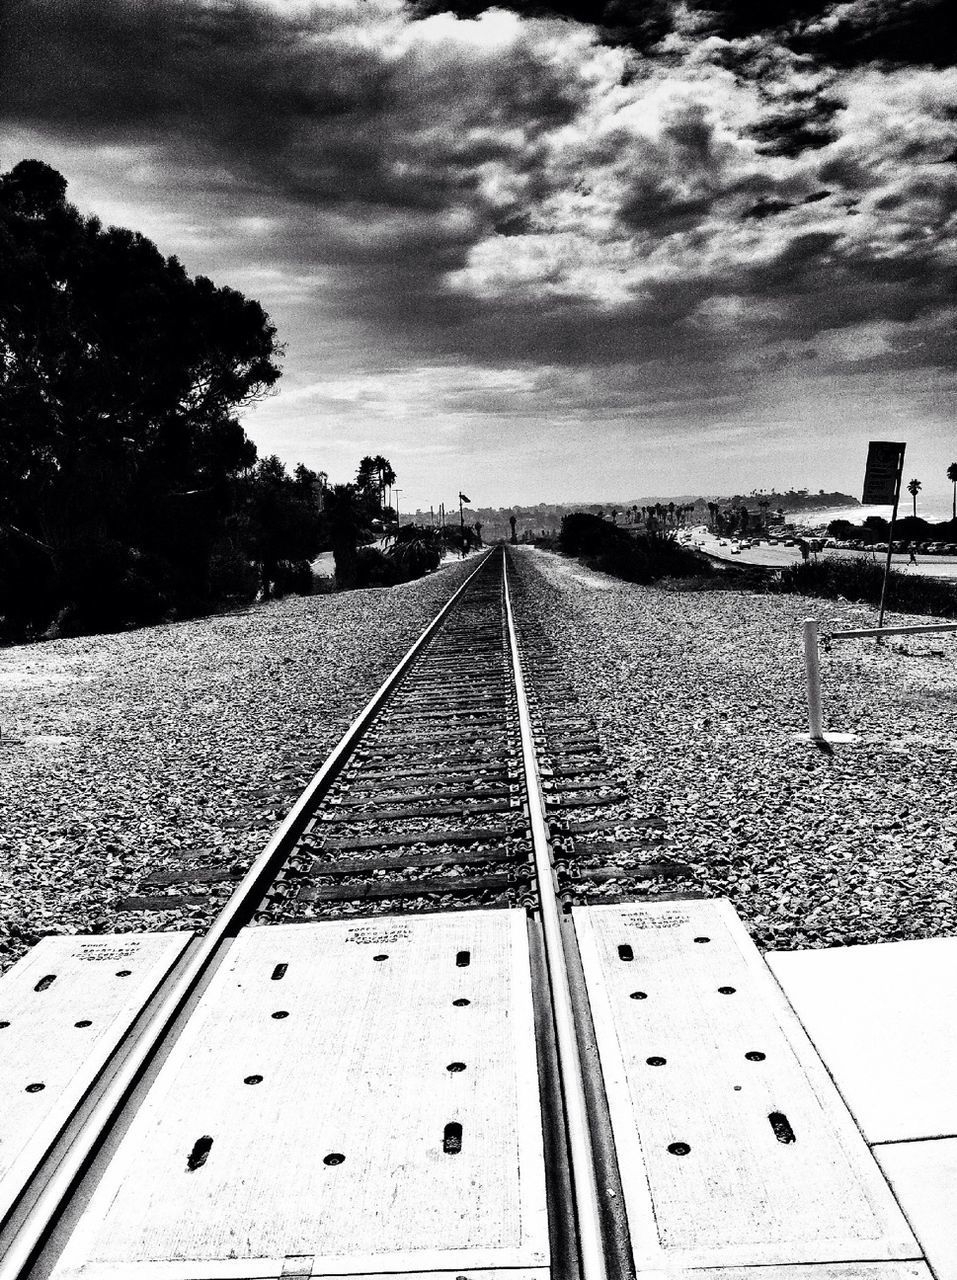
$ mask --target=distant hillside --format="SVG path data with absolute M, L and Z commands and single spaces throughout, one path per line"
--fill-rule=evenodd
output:
M 753 492 L 748 495 L 736 495 L 730 499 L 712 499 L 722 505 L 733 505 L 756 506 L 765 500 L 769 502 L 772 511 L 782 507 L 785 512 L 797 512 L 825 508 L 848 507 L 861 505 L 856 497 L 836 491 L 828 492 L 821 490 L 815 493 L 805 490 L 781 492 L 774 491 L 764 492 Z
M 515 515 L 517 535 L 558 532 L 563 516 L 579 511 L 602 515 L 619 523 L 628 522 L 635 508 L 650 507 L 656 505 L 694 506 L 693 521 L 706 522 L 708 518 L 707 504 L 714 501 L 722 508 L 733 505 L 758 510 L 758 503 L 768 500 L 771 512 L 781 508 L 786 512 L 797 512 L 827 507 L 844 507 L 860 505 L 856 498 L 839 492 L 791 490 L 785 492 L 770 491 L 730 496 L 675 495 L 646 497 L 602 503 L 543 503 L 499 508 L 465 507 L 464 512 L 465 522 L 471 526 L 480 521 L 484 540 L 491 541 L 511 536 L 509 517 Z M 414 517 L 416 523 L 430 524 L 430 512 L 417 510 Z M 446 514 L 447 523 L 459 523 L 458 508 Z

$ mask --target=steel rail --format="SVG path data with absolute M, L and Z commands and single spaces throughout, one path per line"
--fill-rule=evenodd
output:
M 565 959 L 560 910 L 554 889 L 543 798 L 516 629 L 508 585 L 507 557 L 502 571 L 509 648 L 511 654 L 526 787 L 549 981 L 569 1146 L 572 1185 L 575 1202 L 582 1280 L 608 1280 L 608 1267 L 602 1239 L 600 1201 L 572 996 Z
M 125 1101 L 195 989 L 206 974 L 227 939 L 244 926 L 304 828 L 307 821 L 397 685 L 495 551 L 490 551 L 432 620 L 354 720 L 228 900 L 186 965 L 176 974 L 155 1011 L 79 1129 L 77 1135 L 27 1213 L 0 1260 L 0 1280 L 17 1280 L 31 1263 L 72 1190 Z

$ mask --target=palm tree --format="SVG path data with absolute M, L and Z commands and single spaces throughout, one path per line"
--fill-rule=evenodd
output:
M 387 488 L 391 489 L 397 478 L 389 460 L 377 454 L 372 460 L 374 472 L 379 491 L 379 499 L 380 511 L 385 505 L 385 493 Z
M 917 514 L 916 507 L 916 501 L 917 495 L 922 487 L 922 483 L 917 478 L 909 480 L 907 487 L 908 492 L 912 495 L 913 501 L 913 514 L 915 518 Z
M 376 486 L 376 459 L 367 455 L 360 460 L 356 476 L 355 484 L 360 493 L 367 493 Z
M 954 496 L 953 501 L 953 519 L 957 522 L 957 461 L 948 466 L 947 471 L 947 478 L 952 482 L 954 487 L 953 492 Z

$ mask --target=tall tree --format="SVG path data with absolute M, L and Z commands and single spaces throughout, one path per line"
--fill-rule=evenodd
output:
M 917 514 L 916 503 L 917 495 L 922 487 L 922 482 L 915 478 L 909 481 L 907 487 L 908 492 L 912 495 L 913 503 L 913 514 L 915 518 Z
M 315 491 L 313 487 L 314 474 L 300 464 L 294 479 L 289 476 L 279 458 L 273 455 L 260 461 L 246 482 L 247 516 L 246 536 L 248 551 L 259 567 L 263 598 L 267 600 L 275 589 L 282 590 L 285 578 L 294 575 L 296 567 L 312 559 L 319 551 L 321 544 L 321 525 Z
M 90 616 L 132 609 L 151 591 L 162 607 L 201 595 L 208 556 L 235 502 L 235 480 L 255 462 L 256 451 L 233 414 L 263 395 L 279 378 L 276 332 L 260 305 L 203 277 L 190 278 L 176 258 L 166 258 L 142 235 L 83 217 L 66 200 L 66 179 L 41 161 L 25 160 L 0 177 L 0 535 L 14 556 L 45 557 L 49 595 L 36 604 L 34 627 L 66 604 Z M 0 580 L 0 615 L 15 612 L 10 575 Z
M 947 478 L 953 483 L 953 501 L 952 518 L 957 522 L 957 461 L 949 465 L 947 469 Z
M 390 490 L 395 484 L 397 476 L 388 459 L 377 454 L 373 460 L 373 465 L 379 488 L 380 498 L 380 511 L 386 507 L 386 490 Z
M 366 496 L 379 490 L 379 486 L 376 465 L 376 459 L 368 455 L 361 459 L 357 469 L 355 487 L 359 494 Z M 382 504 L 380 499 L 380 510 Z

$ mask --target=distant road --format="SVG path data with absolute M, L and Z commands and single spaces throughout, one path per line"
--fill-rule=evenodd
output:
M 729 563 L 763 567 L 782 568 L 801 561 L 801 552 L 798 546 L 787 547 L 780 543 L 772 546 L 765 543 L 758 547 L 731 554 L 731 539 L 724 539 L 725 545 L 713 534 L 695 530 L 692 545 L 699 544 L 701 550 L 711 556 Z M 957 556 L 923 556 L 918 554 L 916 566 L 909 563 L 907 552 L 893 554 L 892 562 L 893 568 L 918 576 L 957 581 Z M 830 548 L 819 554 L 819 558 L 875 558 L 882 564 L 887 553 L 874 553 L 865 551 L 843 550 Z

